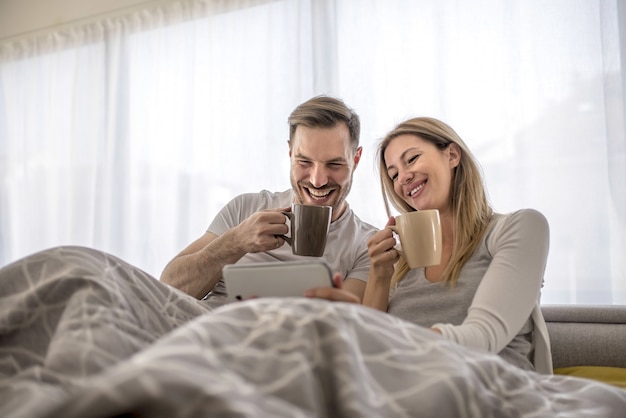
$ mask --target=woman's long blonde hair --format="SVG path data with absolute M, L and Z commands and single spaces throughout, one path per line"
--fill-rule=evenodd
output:
M 443 283 L 449 283 L 451 287 L 455 285 L 462 267 L 471 256 L 480 242 L 490 222 L 493 211 L 488 201 L 480 167 L 477 161 L 465 143 L 451 127 L 437 119 L 426 117 L 418 117 L 402 122 L 386 135 L 379 145 L 377 154 L 383 199 L 388 216 L 392 215 L 390 204 L 401 213 L 410 212 L 416 210 L 410 206 L 395 193 L 392 180 L 388 175 L 384 157 L 385 152 L 390 142 L 395 138 L 401 135 L 414 135 L 433 144 L 440 150 L 444 150 L 452 143 L 457 144 L 461 151 L 460 163 L 454 169 L 450 194 L 453 217 L 453 247 L 451 257 L 443 273 Z M 392 280 L 392 286 L 401 280 L 410 268 L 402 257 L 397 264 Z

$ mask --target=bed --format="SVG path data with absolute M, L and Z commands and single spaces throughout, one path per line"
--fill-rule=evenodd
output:
M 623 417 L 626 410 L 626 390 L 603 382 L 564 375 L 545 375 L 520 370 L 493 355 L 467 349 L 446 340 L 428 330 L 362 306 L 302 298 L 259 299 L 219 306 L 196 300 L 164 284 L 112 255 L 84 247 L 59 247 L 34 254 L 0 269 L 0 417 L 201 417 L 208 416 L 233 417 L 552 417 L 556 416 Z

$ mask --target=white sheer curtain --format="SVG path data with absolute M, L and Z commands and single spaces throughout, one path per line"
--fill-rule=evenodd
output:
M 302 100 L 323 93 L 341 97 L 362 116 L 364 156 L 348 201 L 364 220 L 383 227 L 385 219 L 374 160 L 376 141 L 397 122 L 412 115 L 434 115 L 455 127 L 481 160 L 493 204 L 501 212 L 529 206 L 542 210 L 550 222 L 552 243 L 543 296 L 544 303 L 626 303 L 626 147 L 624 105 L 625 12 L 617 0 L 529 0 L 525 1 L 371 0 L 193 1 L 156 1 L 143 8 L 0 42 L 0 265 L 41 249 L 60 244 L 88 245 L 116 254 L 158 277 L 166 262 L 204 231 L 219 208 L 236 194 L 261 189 L 288 189 L 287 114 Z

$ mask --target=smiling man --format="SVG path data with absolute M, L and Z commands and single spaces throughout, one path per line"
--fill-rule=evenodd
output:
M 340 273 L 344 279 L 342 287 L 362 299 L 368 275 L 370 263 L 367 251 L 367 240 L 377 229 L 360 220 L 345 201 L 352 184 L 353 174 L 360 161 L 362 149 L 359 145 L 360 123 L 359 116 L 339 99 L 326 96 L 317 96 L 299 105 L 289 116 L 289 155 L 291 162 L 291 189 L 283 192 L 264 191 L 239 195 L 229 202 L 216 216 L 205 233 L 176 256 L 164 269 L 160 280 L 198 298 L 224 300 L 226 293 L 221 270 L 226 264 L 301 260 L 309 257 L 295 255 L 280 235 L 288 234 L 287 218 L 282 212 L 290 209 L 292 203 L 332 206 L 332 218 L 323 258 L 334 273 Z

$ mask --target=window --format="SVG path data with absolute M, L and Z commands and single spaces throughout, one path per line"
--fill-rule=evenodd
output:
M 220 207 L 239 192 L 288 189 L 287 116 L 296 105 L 313 95 L 325 93 L 343 98 L 362 118 L 362 144 L 365 149 L 348 201 L 362 219 L 380 227 L 386 222 L 374 160 L 376 143 L 394 124 L 410 116 L 423 115 L 438 117 L 456 129 L 481 161 L 492 203 L 500 213 L 531 206 L 545 213 L 551 225 L 551 246 L 543 295 L 544 303 L 626 304 L 626 144 L 624 110 L 624 77 L 620 66 L 624 52 L 619 33 L 625 23 L 623 7 L 616 1 L 563 0 L 511 2 L 503 0 L 456 1 L 310 0 L 203 2 L 193 0 L 163 3 L 30 36 L 0 42 L 0 263 L 4 264 L 38 250 L 60 244 L 88 245 L 116 254 L 158 277 L 167 261 L 202 234 Z

